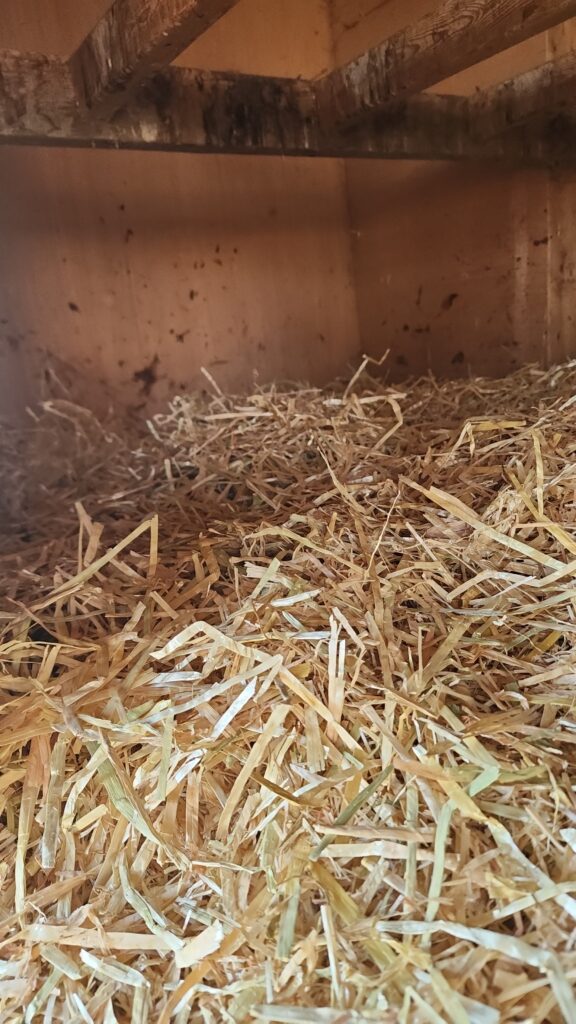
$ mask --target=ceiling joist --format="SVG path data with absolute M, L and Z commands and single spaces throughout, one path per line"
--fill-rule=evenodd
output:
M 516 128 L 521 125 L 529 125 L 544 118 L 557 120 L 560 115 L 566 115 L 567 119 L 576 119 L 576 105 L 574 101 L 576 90 L 576 53 L 572 51 L 563 56 L 496 86 L 476 94 L 470 102 L 470 114 L 478 138 L 490 139 L 496 135 Z
M 122 106 L 144 80 L 156 71 L 167 66 L 182 52 L 209 28 L 235 6 L 237 0 L 140 0 L 115 0 L 110 9 L 83 42 L 71 59 L 72 71 L 80 99 L 88 108 L 109 116 Z
M 325 127 L 319 116 L 314 85 L 296 80 L 169 68 L 156 74 L 142 86 L 127 108 L 110 120 L 94 114 L 86 115 L 79 104 L 68 65 L 46 57 L 5 52 L 0 54 L 0 143 L 174 151 L 181 152 L 367 158 L 457 159 L 479 154 L 479 144 L 467 143 L 467 100 L 456 97 L 422 96 L 395 108 L 345 138 Z M 491 148 L 495 156 L 501 154 L 508 144 L 497 139 Z
M 346 125 L 384 108 L 392 101 L 423 91 L 472 66 L 576 15 L 576 0 L 443 0 L 434 12 L 402 30 L 350 63 L 326 76 L 319 82 L 319 93 L 323 109 L 337 124 Z
M 129 107 L 110 119 L 84 112 L 76 95 L 70 69 L 64 62 L 44 57 L 0 52 L 0 144 L 29 144 L 47 146 L 157 150 L 200 153 L 391 159 L 449 160 L 484 159 L 541 163 L 547 156 L 538 139 L 504 136 L 479 141 L 470 118 L 470 101 L 463 97 L 422 95 L 397 103 L 343 134 L 321 115 L 314 84 L 295 80 L 167 68 L 142 85 Z
M 419 91 L 453 72 L 576 13 L 576 0 L 548 0 L 542 4 L 527 0 L 444 0 L 435 12 L 353 63 L 317 82 L 163 67 L 178 51 L 233 6 L 235 0 L 118 0 L 69 62 L 36 55 L 0 52 L 0 144 L 5 143 L 216 153 L 424 160 L 485 159 L 530 164 L 574 161 L 573 120 L 555 118 L 562 103 L 570 113 L 576 60 L 573 54 L 470 98 L 433 95 Z

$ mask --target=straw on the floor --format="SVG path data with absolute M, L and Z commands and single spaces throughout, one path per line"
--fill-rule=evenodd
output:
M 529 369 L 503 381 L 421 382 L 393 389 L 359 375 L 344 390 L 263 389 L 248 398 L 180 399 L 139 434 L 110 433 L 68 402 L 50 404 L 25 436 L 5 434 L 2 444 L 4 527 L 0 616 L 1 714 L 0 755 L 0 1021 L 176 1022 L 452 1022 L 576 1021 L 576 714 L 576 365 L 547 372 Z

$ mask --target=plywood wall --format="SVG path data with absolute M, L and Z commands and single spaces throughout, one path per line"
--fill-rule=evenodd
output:
M 347 172 L 361 343 L 364 349 L 377 357 L 390 348 L 389 366 L 396 378 L 433 369 L 442 375 L 506 372 L 527 361 L 554 361 L 576 353 L 574 274 L 576 187 L 573 175 L 552 176 L 546 173 L 509 171 L 481 165 L 350 162 Z M 332 0 L 336 62 L 341 64 L 435 7 L 438 0 Z M 466 94 L 529 69 L 576 42 L 573 22 L 529 41 L 438 86 L 435 91 Z
M 156 409 L 174 391 L 204 386 L 203 366 L 225 387 L 240 388 L 259 380 L 306 378 L 322 383 L 347 370 L 364 350 L 377 357 L 390 348 L 389 367 L 397 378 L 432 368 L 440 374 L 500 373 L 532 360 L 552 361 L 575 353 L 576 186 L 572 175 L 505 171 L 490 166 L 320 161 L 19 149 L 0 149 L 0 414 L 15 414 L 41 394 L 63 394 L 101 409 L 111 400 L 136 408 Z M 311 77 L 344 62 L 435 6 L 438 0 L 244 0 L 178 61 L 189 66 Z M 2 0 L 0 46 L 68 55 L 111 2 L 104 0 Z M 573 22 L 441 84 L 437 91 L 467 92 L 523 71 L 576 44 Z
M 239 388 L 259 380 L 307 378 L 318 381 L 336 376 L 357 360 L 359 350 L 343 166 L 336 161 L 318 161 L 4 148 L 0 154 L 0 408 L 4 414 L 18 410 L 40 392 L 66 394 L 100 408 L 111 398 L 131 406 L 155 408 L 176 390 L 202 386 L 201 367 L 206 367 L 224 387 Z M 244 0 L 178 61 L 189 66 L 260 73 L 312 76 L 326 70 L 332 61 L 330 25 L 326 0 Z M 2 0 L 0 47 L 68 54 L 109 4 L 106 0 Z

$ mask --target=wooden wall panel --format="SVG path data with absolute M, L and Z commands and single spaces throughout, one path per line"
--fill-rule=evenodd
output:
M 225 70 L 267 75 L 313 77 L 328 71 L 332 65 L 332 27 L 329 0 L 240 0 L 242 1 L 174 63 L 211 70 Z
M 340 169 L 334 164 L 243 158 L 239 168 L 227 157 L 194 157 L 154 154 L 60 151 L 24 152 L 10 150 L 0 155 L 0 188 L 4 234 L 12 243 L 0 253 L 0 276 L 9 290 L 2 313 L 5 349 L 31 350 L 27 364 L 32 375 L 39 353 L 54 357 L 66 382 L 79 370 L 93 389 L 111 387 L 131 404 L 147 398 L 161 401 L 174 390 L 198 385 L 200 366 L 205 365 L 225 387 L 249 384 L 255 373 L 263 380 L 300 377 L 321 380 L 341 372 L 356 353 L 353 295 L 349 277 Z
M 15 412 L 41 393 L 63 393 L 101 408 L 111 397 L 130 406 L 158 407 L 173 390 L 204 385 L 199 368 L 206 366 L 224 386 L 239 387 L 259 378 L 307 377 L 321 382 L 342 371 L 365 350 L 377 356 L 389 346 L 395 377 L 432 368 L 441 373 L 502 372 L 528 360 L 562 358 L 575 352 L 573 281 L 576 273 L 576 195 L 573 176 L 446 165 L 351 163 L 347 169 L 347 196 L 342 165 L 337 162 L 13 149 L 0 152 L 0 412 Z M 186 65 L 260 73 L 314 75 L 343 62 L 435 5 L 436 0 L 331 0 L 333 39 L 324 0 L 244 0 L 179 60 Z M 109 3 L 102 0 L 5 0 L 0 25 L 0 46 L 69 53 Z M 468 92 L 527 69 L 575 44 L 572 22 L 440 85 L 437 91 Z
M 576 215 L 576 187 L 573 174 L 551 175 L 541 172 L 499 170 L 488 166 L 421 164 L 377 164 L 349 162 L 347 173 L 361 342 L 362 348 L 377 356 L 390 347 L 390 366 L 395 378 L 432 369 L 447 376 L 474 373 L 500 374 L 532 360 L 554 361 L 576 353 L 575 304 L 573 292 Z M 344 63 L 380 39 L 433 9 L 437 0 L 332 0 L 336 63 Z M 435 92 L 469 93 L 534 67 L 575 43 L 573 21 L 556 30 L 522 44 L 436 87 Z
M 376 356 L 390 347 L 390 366 L 395 377 L 424 373 L 430 368 L 444 376 L 474 373 L 500 374 L 545 354 L 542 346 L 546 322 L 547 248 L 546 175 L 506 173 L 493 169 L 438 165 L 425 168 L 420 164 L 376 164 L 350 170 L 352 215 L 358 231 L 355 248 L 361 335 L 364 348 Z M 378 195 L 377 209 L 369 200 Z
M 204 386 L 203 365 L 227 388 L 249 386 L 253 379 L 307 378 L 324 382 L 356 362 L 359 352 L 343 165 L 336 161 L 319 161 L 5 148 L 0 156 L 0 411 L 21 406 L 39 392 L 68 391 L 73 398 L 101 407 L 111 398 L 131 406 L 157 407 L 175 390 Z M 330 28 L 325 0 L 245 0 L 182 57 L 179 63 L 250 72 L 313 75 L 327 68 L 332 57 Z M 107 4 L 97 0 L 81 5 L 69 0 L 4 0 L 0 34 L 0 47 L 69 52 Z
M 1 47 L 35 51 L 42 53 L 65 57 L 69 56 L 109 7 L 112 0 L 37 0 L 2 0 L 0 24 Z

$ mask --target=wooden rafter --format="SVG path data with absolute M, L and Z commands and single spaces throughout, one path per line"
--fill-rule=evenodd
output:
M 540 164 L 559 159 L 574 162 L 573 130 L 570 126 L 561 138 L 551 138 L 549 131 L 504 133 L 497 131 L 504 117 L 499 96 L 472 98 L 423 94 L 392 104 L 344 132 L 323 116 L 314 84 L 297 80 L 167 68 L 144 83 L 128 107 L 110 120 L 86 112 L 78 100 L 69 66 L 65 62 L 36 55 L 22 55 L 11 51 L 0 53 L 0 144 L 152 150 L 200 153 L 391 159 L 456 160 L 474 159 L 501 160 L 517 164 Z M 506 101 L 506 118 L 519 118 L 511 101 Z M 493 127 L 479 134 L 477 114 L 482 104 L 482 128 Z
M 299 80 L 204 72 L 173 68 L 158 73 L 142 86 L 129 108 L 120 112 L 110 121 L 96 115 L 85 116 L 75 92 L 70 71 L 65 63 L 44 57 L 6 52 L 0 54 L 0 143 L 96 147 L 262 155 L 445 158 L 465 156 L 467 101 L 453 97 L 417 96 L 410 105 L 388 112 L 385 119 L 342 140 L 337 133 L 327 134 L 319 118 L 314 85 Z
M 232 8 L 239 0 L 115 0 L 110 9 L 83 42 L 70 60 L 80 100 L 88 107 L 108 116 L 122 106 L 143 80 L 158 70 L 167 66 L 186 48 Z
M 561 113 L 576 119 L 576 53 L 572 51 L 565 55 L 477 94 L 470 102 L 471 115 L 477 136 L 488 139 L 519 126 L 529 124 L 543 117 L 556 119 Z
M 350 123 L 383 108 L 392 101 L 418 93 L 481 61 L 576 15 L 576 0 L 444 0 L 434 12 L 397 33 L 352 62 L 326 76 L 319 85 L 323 109 L 340 124 Z
M 48 135 L 65 122 L 72 123 L 78 106 L 68 65 L 62 61 L 37 54 L 12 51 L 0 51 L 0 131 L 5 140 L 9 140 L 12 133 L 17 137 L 23 126 L 29 135 Z

